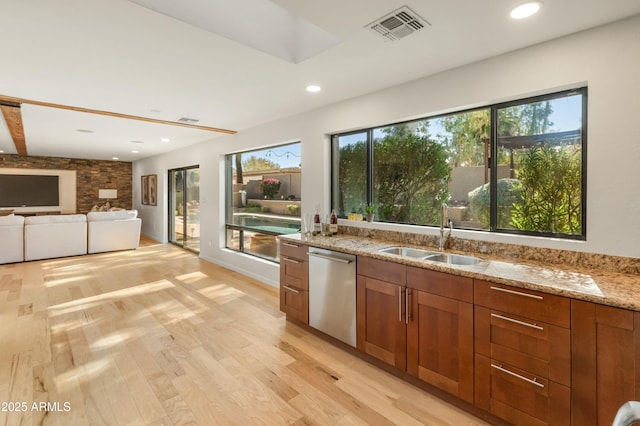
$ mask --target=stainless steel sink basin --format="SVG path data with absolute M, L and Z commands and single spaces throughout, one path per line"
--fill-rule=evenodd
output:
M 443 253 L 437 253 L 429 256 L 425 257 L 425 260 L 429 260 L 444 263 L 456 265 L 475 265 L 482 261 L 481 259 L 471 256 Z
M 378 250 L 380 253 L 384 253 L 391 254 L 408 257 L 417 258 L 424 258 L 431 255 L 438 254 L 431 251 L 424 250 L 415 248 L 398 246 L 392 246 L 394 247 L 389 247 Z

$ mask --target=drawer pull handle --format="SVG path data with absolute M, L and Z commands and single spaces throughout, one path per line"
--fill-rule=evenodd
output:
M 297 290 L 288 286 L 283 286 L 284 289 L 292 292 L 298 294 L 301 292 Z
M 282 242 L 282 245 L 293 248 L 299 248 L 300 246 L 293 244 L 285 242 Z
M 398 311 L 399 318 L 399 322 L 403 321 L 402 320 L 402 286 L 398 286 L 398 307 L 399 313 Z
M 540 383 L 534 378 L 535 379 L 530 379 L 521 375 L 504 368 L 501 366 L 496 365 L 491 363 L 491 367 L 522 380 L 539 387 L 544 388 L 544 384 Z
M 489 287 L 493 290 L 504 292 L 511 294 L 527 297 L 539 300 L 543 300 L 542 296 L 535 295 L 517 291 L 507 289 L 493 286 Z
M 405 306 L 405 323 L 409 325 L 409 320 L 412 319 L 411 306 L 411 304 L 412 290 L 408 288 L 406 289 Z
M 290 258 L 286 257 L 284 257 L 284 260 L 291 263 L 297 264 L 301 263 L 300 262 Z
M 543 331 L 544 329 L 543 327 L 536 325 L 538 324 L 533 324 L 511 318 L 497 314 L 491 313 L 492 317 L 496 318 L 510 322 L 528 327 L 538 330 Z

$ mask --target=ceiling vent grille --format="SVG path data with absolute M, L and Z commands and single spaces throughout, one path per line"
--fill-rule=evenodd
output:
M 199 121 L 200 120 L 191 118 L 183 117 L 181 118 L 179 118 L 178 121 L 179 122 L 185 123 L 192 124 L 199 122 Z
M 397 41 L 416 32 L 421 30 L 430 24 L 413 11 L 408 6 L 404 6 L 376 20 L 365 26 L 368 29 L 390 41 Z

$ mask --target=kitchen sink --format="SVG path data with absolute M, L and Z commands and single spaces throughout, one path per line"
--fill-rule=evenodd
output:
M 471 256 L 453 254 L 443 253 L 436 253 L 426 257 L 423 259 L 438 262 L 456 265 L 475 265 L 482 261 L 481 259 Z
M 380 253 L 384 253 L 391 254 L 408 257 L 417 258 L 424 258 L 431 255 L 438 254 L 431 251 L 424 250 L 415 248 L 398 246 L 392 246 L 394 247 L 389 247 L 378 250 Z

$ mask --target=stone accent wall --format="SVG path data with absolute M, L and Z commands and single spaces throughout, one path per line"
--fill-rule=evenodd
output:
M 0 154 L 0 168 L 48 169 L 67 170 L 76 170 L 76 207 L 77 213 L 88 213 L 94 205 L 104 204 L 106 200 L 99 200 L 98 195 L 98 189 L 118 189 L 118 199 L 109 201 L 113 207 L 118 207 L 128 209 L 132 209 L 132 163 L 123 161 L 108 161 L 50 157 L 22 156 L 7 154 Z

